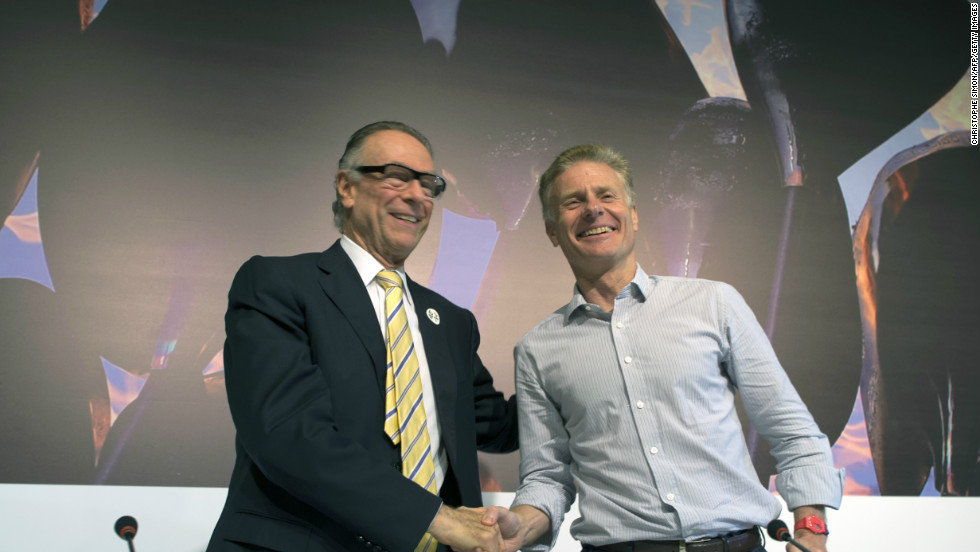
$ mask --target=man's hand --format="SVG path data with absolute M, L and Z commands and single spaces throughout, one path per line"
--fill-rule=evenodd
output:
M 446 545 L 458 552 L 478 551 L 483 552 L 499 552 L 505 549 L 505 545 L 499 529 L 495 524 L 487 525 L 482 522 L 484 509 L 473 509 L 464 507 L 454 508 L 443 505 L 430 525 L 428 532 L 435 537 L 438 542 Z
M 519 516 L 511 510 L 497 506 L 489 506 L 486 510 L 482 518 L 482 524 L 489 526 L 497 525 L 499 529 L 504 542 L 504 552 L 514 552 L 521 548 L 523 544 L 520 534 L 521 524 L 521 520 Z
M 489 526 L 495 524 L 499 527 L 505 546 L 503 550 L 507 552 L 514 552 L 528 544 L 536 544 L 539 539 L 546 537 L 545 543 L 550 543 L 551 529 L 551 520 L 544 512 L 530 505 L 519 504 L 514 506 L 509 510 L 494 506 L 487 508 L 482 520 L 484 524 Z
M 804 546 L 810 552 L 827 552 L 826 542 L 827 540 L 827 535 L 818 535 L 804 529 L 797 531 L 794 535 L 794 539 Z M 791 544 L 787 543 L 786 548 L 786 552 L 801 552 L 799 548 Z

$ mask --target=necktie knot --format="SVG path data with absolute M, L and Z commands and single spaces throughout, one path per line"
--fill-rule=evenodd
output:
M 383 289 L 387 290 L 393 287 L 400 288 L 403 286 L 402 281 L 399 275 L 396 271 L 382 270 L 377 274 L 376 279 Z

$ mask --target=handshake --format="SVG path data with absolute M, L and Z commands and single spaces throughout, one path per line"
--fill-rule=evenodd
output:
M 429 531 L 437 541 L 450 547 L 457 552 L 514 552 L 521 548 L 525 543 L 532 542 L 550 528 L 550 519 L 538 509 L 524 505 L 515 506 L 513 510 L 495 506 L 474 509 L 465 507 L 454 508 L 443 505 L 430 526 Z

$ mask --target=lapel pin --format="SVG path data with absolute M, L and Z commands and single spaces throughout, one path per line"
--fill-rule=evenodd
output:
M 426 310 L 426 314 L 430 321 L 436 325 L 440 325 L 440 317 L 437 311 L 431 307 Z

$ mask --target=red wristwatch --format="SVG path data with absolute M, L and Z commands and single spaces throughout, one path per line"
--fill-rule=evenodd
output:
M 805 529 L 810 531 L 815 534 L 830 535 L 824 520 L 816 516 L 810 515 L 797 520 L 794 526 L 794 531 L 796 530 Z

